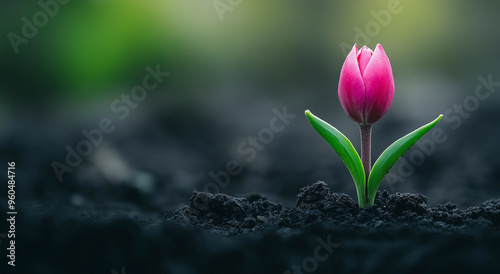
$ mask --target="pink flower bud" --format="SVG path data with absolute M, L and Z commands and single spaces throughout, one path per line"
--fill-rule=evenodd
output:
M 340 75 L 338 94 L 341 105 L 350 118 L 359 124 L 370 125 L 379 120 L 388 110 L 392 102 L 394 94 L 394 81 L 390 62 L 382 46 L 378 43 L 374 52 L 365 46 L 358 51 L 356 43 L 344 62 Z

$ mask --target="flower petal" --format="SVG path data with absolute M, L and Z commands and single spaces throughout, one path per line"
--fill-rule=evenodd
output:
M 363 48 L 359 50 L 357 57 L 361 74 L 362 76 L 364 73 L 365 69 L 369 62 L 373 54 L 373 51 L 369 48 L 366 46 L 363 47 Z
M 363 123 L 363 112 L 365 104 L 365 88 L 358 63 L 357 54 L 357 47 L 356 43 L 346 58 L 341 71 L 338 92 L 339 99 L 342 106 L 345 111 L 352 120 L 358 123 Z
M 374 52 L 363 74 L 363 78 L 366 90 L 366 104 L 364 110 L 364 120 L 365 124 L 372 124 L 381 118 L 388 110 L 392 102 L 394 95 L 394 81 L 390 62 L 383 48 L 380 44 L 377 44 Z

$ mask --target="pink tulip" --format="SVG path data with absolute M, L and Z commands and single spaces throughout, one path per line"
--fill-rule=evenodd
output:
M 361 125 L 371 125 L 380 119 L 388 110 L 392 102 L 394 94 L 394 81 L 390 62 L 382 46 L 378 43 L 374 52 L 365 46 L 358 51 L 356 43 L 346 58 L 341 71 L 338 94 L 341 105 L 350 118 Z

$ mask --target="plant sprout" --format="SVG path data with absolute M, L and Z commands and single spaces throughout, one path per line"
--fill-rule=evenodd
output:
M 349 139 L 333 126 L 312 114 L 309 110 L 305 111 L 306 116 L 314 128 L 334 149 L 344 162 L 355 182 L 359 204 L 360 208 L 373 205 L 377 191 L 382 180 L 399 158 L 425 134 L 439 122 L 443 115 L 439 115 L 435 120 L 417 129 L 394 142 L 380 156 L 371 168 L 371 137 L 372 125 L 386 113 L 392 102 L 394 94 L 394 81 L 390 62 L 382 46 L 378 43 L 374 51 L 365 46 L 358 51 L 356 43 L 346 58 L 341 71 L 338 92 L 339 99 L 342 107 L 349 117 L 359 125 L 361 138 L 361 159 Z

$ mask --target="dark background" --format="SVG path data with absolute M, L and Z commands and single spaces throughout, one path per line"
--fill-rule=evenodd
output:
M 224 171 L 229 160 L 237 160 L 243 169 L 220 192 L 237 196 L 258 192 L 291 208 L 300 188 L 320 180 L 325 181 L 333 192 L 346 193 L 355 199 L 354 183 L 339 157 L 309 125 L 302 112 L 307 109 L 337 127 L 359 148 L 359 129 L 342 111 L 337 95 L 338 76 L 349 47 L 382 44 L 391 61 L 396 88 L 393 104 L 388 112 L 373 128 L 373 161 L 393 141 L 443 113 L 449 113 L 438 125 L 448 138 L 401 180 L 391 183 L 383 182 L 380 188 L 393 192 L 408 192 L 426 194 L 430 206 L 451 201 L 462 209 L 500 196 L 499 123 L 498 107 L 500 99 L 497 89 L 458 123 L 453 108 L 474 94 L 480 77 L 500 82 L 500 36 L 499 3 L 495 1 L 400 1 L 399 12 L 379 21 L 392 1 L 245 1 L 219 17 L 212 1 L 71 1 L 60 8 L 27 44 L 20 44 L 17 54 L 9 40 L 9 33 L 22 34 L 23 17 L 30 19 L 43 8 L 35 1 L 1 1 L 0 6 L 0 130 L 0 163 L 16 162 L 16 198 L 21 215 L 24 206 L 32 215 L 35 208 L 49 209 L 51 215 L 71 215 L 72 210 L 110 214 L 119 209 L 158 217 L 188 203 L 193 190 L 201 191 L 213 180 L 209 174 Z M 70 173 L 65 173 L 60 183 L 51 166 L 55 161 L 65 165 L 66 145 L 75 148 L 85 137 L 81 131 L 95 129 L 106 116 L 117 127 Z M 121 121 L 110 103 L 142 83 L 148 65 L 171 74 Z M 297 116 L 251 161 L 237 150 L 240 144 L 266 127 L 274 116 L 273 109 L 284 110 Z M 0 200 L 6 212 L 7 189 L 4 184 Z M 399 161 L 390 173 L 399 176 Z M 408 160 L 414 148 L 403 157 Z M 0 233 L 7 227 L 2 221 Z

